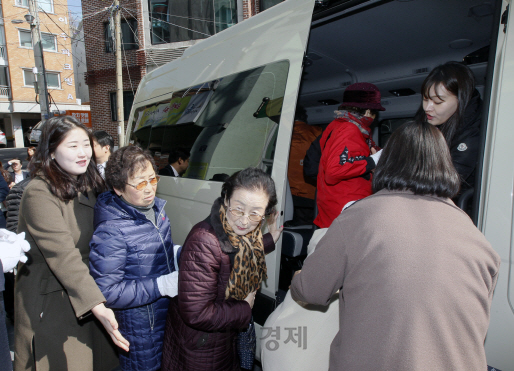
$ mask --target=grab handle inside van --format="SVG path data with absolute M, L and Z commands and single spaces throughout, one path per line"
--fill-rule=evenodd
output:
M 266 104 L 266 103 L 270 101 L 270 98 L 268 97 L 264 97 L 261 104 L 260 105 L 257 110 L 253 115 L 256 119 L 258 117 L 260 112 Z

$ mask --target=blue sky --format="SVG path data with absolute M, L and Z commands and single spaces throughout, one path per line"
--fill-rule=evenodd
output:
M 68 5 L 70 12 L 74 13 L 76 15 L 81 15 L 82 13 L 81 4 L 81 0 L 68 0 Z

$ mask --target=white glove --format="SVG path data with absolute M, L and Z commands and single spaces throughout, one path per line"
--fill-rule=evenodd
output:
M 18 234 L 9 231 L 5 229 L 0 229 L 0 259 L 2 263 L 4 273 L 13 270 L 20 261 L 24 263 L 28 260 L 24 252 L 30 251 L 30 245 L 25 239 L 25 232 Z
M 162 296 L 174 297 L 174 296 L 178 295 L 178 271 L 165 275 L 160 276 L 156 279 L 158 288 Z
M 369 156 L 370 157 L 374 160 L 375 164 L 376 165 L 377 165 L 381 156 L 381 154 L 383 150 L 381 149 L 380 151 L 376 152 L 376 153 Z

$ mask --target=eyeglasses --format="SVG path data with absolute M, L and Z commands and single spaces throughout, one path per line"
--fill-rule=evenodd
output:
M 259 215 L 261 214 L 254 213 L 250 214 L 246 214 L 242 211 L 240 210 L 234 209 L 231 207 L 228 208 L 228 209 L 230 213 L 234 216 L 238 218 L 242 217 L 246 215 L 250 221 L 255 222 L 259 222 L 264 219 L 264 216 Z
M 134 188 L 139 191 L 140 191 L 144 190 L 147 186 L 149 184 L 153 186 L 156 186 L 160 179 L 160 177 L 158 176 L 154 176 L 156 177 L 152 178 L 148 181 L 144 180 L 145 181 L 142 181 L 136 185 L 134 185 L 127 183 L 126 184 Z

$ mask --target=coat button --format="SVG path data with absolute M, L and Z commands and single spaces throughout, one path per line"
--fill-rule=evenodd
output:
M 44 317 L 43 316 L 43 312 L 40 313 L 40 318 Z

